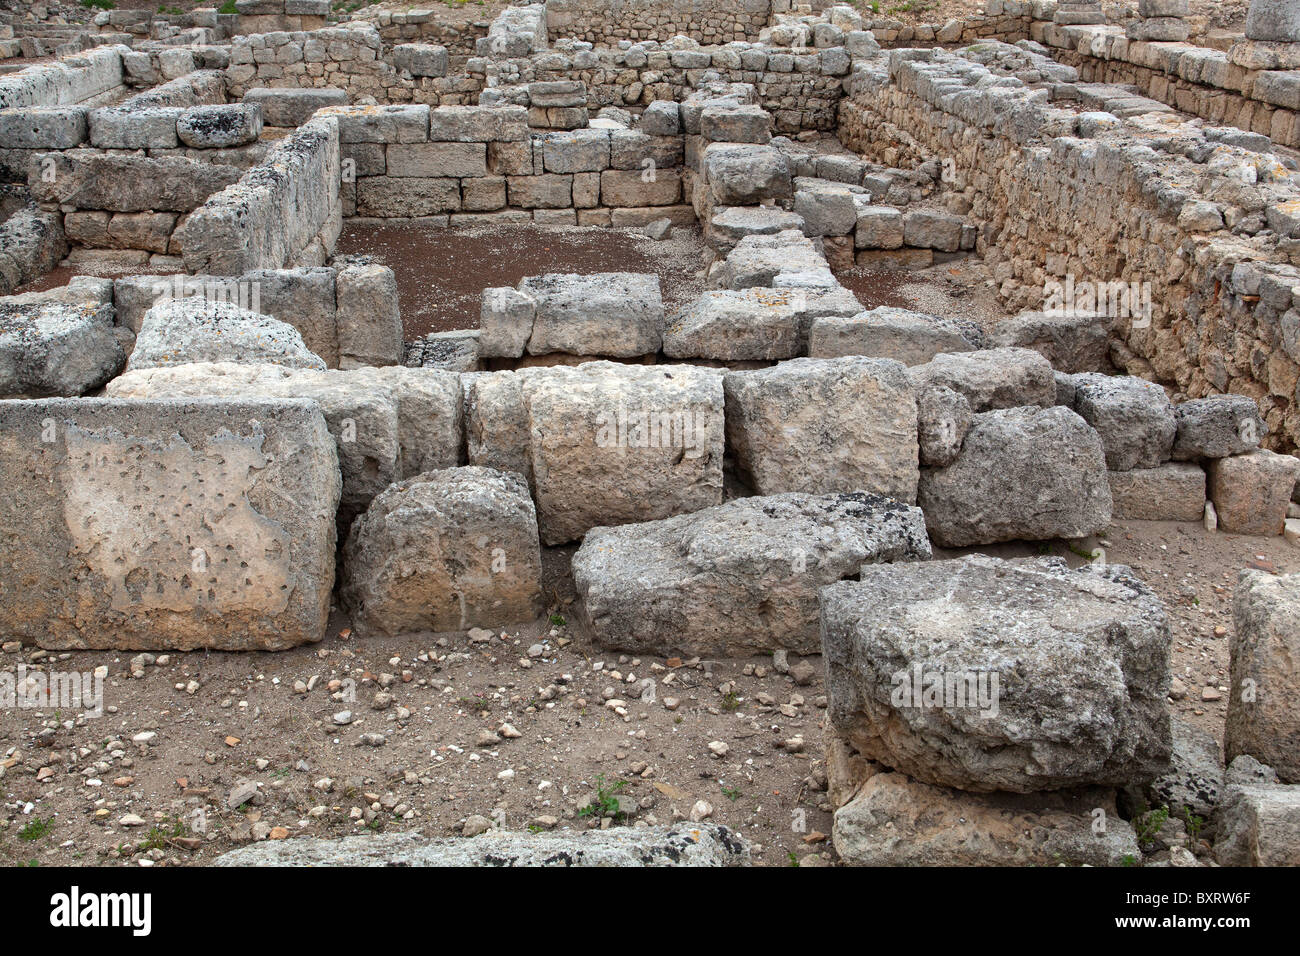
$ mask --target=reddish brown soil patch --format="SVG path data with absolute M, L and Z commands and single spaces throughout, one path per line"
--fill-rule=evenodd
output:
M 477 328 L 482 291 L 489 287 L 514 286 L 524 277 L 555 273 L 590 274 L 608 272 L 656 273 L 660 276 L 665 305 L 669 311 L 700 293 L 703 281 L 696 274 L 704 264 L 697 231 L 676 229 L 672 240 L 656 241 L 629 231 L 595 227 L 545 227 L 526 224 L 442 228 L 415 224 L 345 224 L 335 254 L 367 254 L 393 269 L 397 279 L 405 336 L 410 341 L 432 332 Z

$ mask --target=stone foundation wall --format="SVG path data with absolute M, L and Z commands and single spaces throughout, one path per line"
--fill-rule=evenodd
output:
M 342 189 L 344 215 L 371 218 L 431 218 L 453 225 L 491 219 L 598 225 L 641 225 L 666 216 L 683 225 L 695 220 L 681 193 L 682 137 L 651 137 L 629 130 L 587 129 L 537 134 L 529 128 L 527 111 L 521 107 L 439 107 L 409 105 L 378 107 L 333 107 L 317 113 L 338 121 L 344 181 Z M 647 157 L 655 160 L 648 175 L 644 162 Z
M 606 43 L 619 40 L 666 40 L 678 34 L 688 35 L 710 44 L 756 39 L 771 17 L 772 0 L 676 0 L 668 4 L 659 0 L 547 0 L 545 5 L 548 30 L 552 37 L 575 37 L 594 43 Z
M 1185 43 L 1151 43 L 1131 41 L 1115 28 L 1058 28 L 1053 24 L 1035 23 L 1033 37 L 1054 48 L 1054 55 L 1062 62 L 1077 67 L 1084 81 L 1135 85 L 1145 95 L 1209 121 L 1267 135 L 1281 145 L 1300 148 L 1300 71 L 1249 70 L 1232 62 L 1228 53 Z
M 321 265 L 332 251 L 341 227 L 339 131 L 337 119 L 321 117 L 312 119 L 272 147 L 261 164 L 252 168 L 236 183 L 222 190 L 197 209 L 177 231 L 186 270 L 193 274 L 238 275 L 251 270 Z
M 851 148 L 891 165 L 933 160 L 943 163 L 950 188 L 964 192 L 976 220 L 984 223 L 978 244 L 998 283 L 999 296 L 1013 308 L 1040 308 L 1049 292 L 1048 282 L 1135 283 L 1150 295 L 1150 324 L 1135 316 L 1112 315 L 1112 358 L 1127 371 L 1175 385 L 1191 398 L 1231 391 L 1255 397 L 1270 431 L 1266 443 L 1278 449 L 1294 448 L 1300 439 L 1296 386 L 1300 370 L 1300 248 L 1299 195 L 1276 160 L 1230 146 L 1207 144 L 1199 130 L 1184 124 L 1156 124 L 1170 140 L 1181 138 L 1181 148 L 1157 157 L 1145 139 L 1117 127 L 1108 131 L 1091 127 L 1077 112 L 1055 108 L 1025 88 L 955 92 L 977 80 L 956 57 L 924 51 L 897 51 L 855 77 L 851 95 L 841 108 L 841 139 Z M 1265 171 L 1256 187 L 1241 185 L 1240 167 Z M 1209 154 L 1225 165 L 1218 172 L 1206 168 Z

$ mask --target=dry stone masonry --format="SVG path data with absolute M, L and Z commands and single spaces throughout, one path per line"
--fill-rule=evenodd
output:
M 1100 2 L 987 0 L 970 17 L 906 25 L 859 6 L 766 0 L 549 0 L 466 21 L 433 9 L 337 11 L 322 0 L 236 0 L 232 11 L 102 11 L 76 30 L 34 16 L 0 28 L 0 638 L 43 651 L 280 651 L 324 640 L 340 625 L 363 646 L 427 634 L 437 648 L 465 636 L 483 680 L 504 685 L 499 659 L 543 660 L 551 645 L 509 649 L 509 627 L 613 654 L 623 669 L 593 707 L 620 736 L 638 706 L 676 709 L 717 662 L 787 676 L 827 713 L 804 788 L 825 793 L 830 847 L 848 865 L 1103 865 L 1300 864 L 1300 578 L 1257 557 L 1235 582 L 1226 697 L 1225 769 L 1215 738 L 1170 716 L 1182 696 L 1164 567 L 1109 564 L 1106 538 L 1137 522 L 1180 522 L 1243 551 L 1300 539 L 1300 18 L 1288 0 L 1253 0 L 1243 34 L 1212 38 L 1186 0 L 1141 0 L 1117 23 Z M 438 843 L 395 833 L 361 844 L 297 838 L 225 855 L 220 864 L 742 865 L 752 848 L 699 803 L 668 826 L 609 827 L 598 814 L 587 837 L 498 833 Z M 698 250 L 660 274 L 621 264 L 386 260 L 378 235 L 416 229 L 472 247 L 521 226 L 536 231 Z M 478 322 L 415 327 L 430 276 L 459 270 Z M 1155 802 L 1206 836 L 1154 849 L 1143 817 Z M 978 307 L 953 315 L 926 293 L 938 277 Z M 509 684 L 533 712 L 566 694 L 566 690 Z M 799 702 L 743 701 L 743 717 L 807 707 Z M 520 736 L 507 720 L 479 748 Z M 368 251 L 341 255 L 344 230 Z

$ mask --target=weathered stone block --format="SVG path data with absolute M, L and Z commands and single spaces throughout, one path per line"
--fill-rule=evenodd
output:
M 322 639 L 326 630 L 334 574 L 335 518 L 341 484 L 335 447 L 318 406 L 308 401 L 134 401 L 87 399 L 6 403 L 0 415 L 0 453 L 7 492 L 0 504 L 0 535 L 7 557 L 0 578 L 0 607 L 9 635 L 48 649 L 276 650 Z
M 918 477 L 917 411 L 914 392 L 903 365 L 890 360 L 850 357 L 838 359 L 794 359 L 768 369 L 727 373 L 725 380 L 728 444 L 740 468 L 759 495 L 792 492 L 819 494 L 864 491 L 915 503 Z
M 917 502 L 926 514 L 931 540 L 944 547 L 962 547 L 1003 541 L 1085 537 L 1108 528 L 1112 515 L 1112 500 L 1101 439 L 1078 415 L 1066 408 L 1018 407 L 976 414 L 955 460 L 947 467 L 922 470 Z
M 976 554 L 959 560 L 863 566 L 859 582 L 839 582 L 821 590 L 821 628 L 831 727 L 860 754 L 926 783 L 979 792 L 1004 791 L 1023 793 L 1086 785 L 1123 786 L 1151 780 L 1168 768 L 1172 737 L 1167 706 L 1170 624 L 1159 598 L 1124 566 L 1070 568 L 1059 558 L 1008 561 Z
M 601 646 L 638 653 L 701 655 L 716 658 L 787 648 L 801 654 L 819 653 L 818 591 L 821 586 L 856 575 L 864 563 L 929 559 L 930 549 L 920 510 L 884 497 L 860 493 L 821 496 L 797 494 L 743 498 L 701 511 L 660 520 L 590 531 L 573 559 L 574 578 L 583 614 Z
M 541 561 L 535 509 L 524 480 L 518 475 L 474 466 L 429 472 L 393 485 L 375 498 L 366 512 L 353 524 L 344 553 L 342 599 L 353 612 L 355 623 L 366 633 L 388 636 L 417 631 L 456 631 L 476 627 L 495 627 L 532 621 L 541 610 Z

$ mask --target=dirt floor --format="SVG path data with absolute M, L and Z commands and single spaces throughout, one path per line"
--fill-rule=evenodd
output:
M 652 272 L 659 275 L 666 309 L 670 311 L 696 298 L 703 288 L 702 259 L 704 249 L 698 229 L 675 229 L 670 239 L 656 241 L 635 231 L 596 227 L 539 226 L 520 224 L 443 228 L 413 224 L 376 225 L 345 223 L 335 255 L 364 254 L 393 269 L 397 280 L 407 342 L 431 332 L 477 328 L 483 289 L 515 285 L 524 277 L 551 273 Z
M 553 618 L 510 632 L 358 639 L 340 614 L 323 643 L 280 653 L 176 653 L 136 659 L 128 652 L 44 653 L 7 647 L 0 664 L 83 672 L 107 666 L 103 717 L 15 710 L 0 711 L 0 864 L 180 865 L 208 863 L 221 852 L 254 839 L 407 830 L 437 836 L 461 834 L 477 815 L 513 829 L 666 823 L 696 813 L 741 830 L 756 846 L 755 860 L 770 865 L 825 863 L 833 858 L 821 758 L 826 711 L 820 658 L 809 658 L 816 674 L 804 687 L 775 671 L 770 657 L 712 661 L 633 658 L 596 648 L 573 619 L 568 548 L 546 552 Z M 1101 540 L 985 549 L 1000 554 L 1056 553 L 1077 565 L 1099 544 L 1111 562 L 1128 564 L 1162 596 L 1173 622 L 1173 672 L 1187 687 L 1171 711 L 1222 736 L 1236 571 L 1250 564 L 1286 573 L 1300 570 L 1300 551 L 1282 540 L 1207 533 L 1199 524 L 1118 522 Z M 616 820 L 581 810 L 602 791 L 623 814 Z M 638 698 L 637 683 L 646 676 L 655 680 L 653 698 Z

